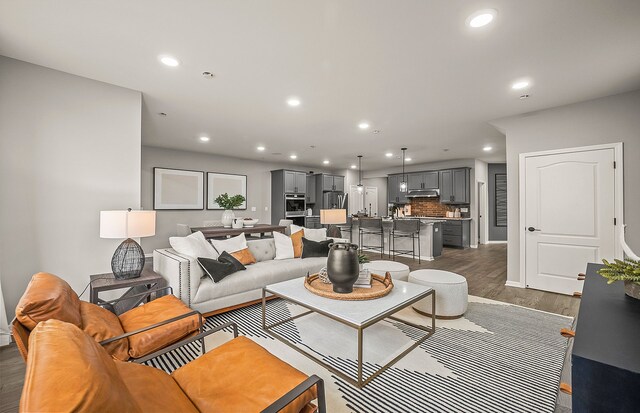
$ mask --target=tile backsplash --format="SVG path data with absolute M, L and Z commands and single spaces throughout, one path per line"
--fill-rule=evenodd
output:
M 462 205 L 450 206 L 445 204 L 441 204 L 439 198 L 413 198 L 410 203 L 411 207 L 411 214 L 414 216 L 422 216 L 445 217 L 447 211 L 454 211 L 456 207 L 468 207 L 468 205 Z M 463 213 L 462 216 L 468 216 L 468 213 Z

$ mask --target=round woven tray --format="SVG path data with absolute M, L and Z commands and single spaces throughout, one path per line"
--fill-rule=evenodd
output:
M 393 283 L 390 275 L 387 271 L 385 277 L 375 274 L 371 274 L 372 282 L 371 288 L 353 288 L 353 292 L 347 294 L 337 293 L 333 292 L 332 284 L 327 284 L 320 281 L 317 274 L 315 274 L 305 277 L 304 285 L 310 292 L 323 297 L 339 300 L 367 300 L 379 298 L 388 294 L 393 288 Z

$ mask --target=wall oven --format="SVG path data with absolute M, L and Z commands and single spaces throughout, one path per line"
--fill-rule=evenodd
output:
M 289 218 L 292 217 L 304 217 L 305 213 L 306 207 L 305 195 L 301 194 L 285 194 L 285 217 Z

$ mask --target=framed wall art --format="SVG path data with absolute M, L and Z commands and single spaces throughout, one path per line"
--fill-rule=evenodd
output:
M 247 179 L 246 175 L 242 175 L 207 172 L 207 210 L 223 210 L 214 200 L 220 195 L 226 193 L 230 196 L 241 195 L 245 197 L 245 202 L 239 207 L 234 209 L 241 210 L 247 210 Z
M 204 171 L 198 171 L 184 170 L 155 167 L 153 169 L 153 210 L 204 210 Z

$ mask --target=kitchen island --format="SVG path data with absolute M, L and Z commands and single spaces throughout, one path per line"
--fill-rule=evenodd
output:
M 436 256 L 440 255 L 441 247 L 441 240 L 438 244 L 437 240 L 442 238 L 438 236 L 434 238 L 434 231 L 441 232 L 440 224 L 446 221 L 441 218 L 417 218 L 421 221 L 420 230 L 420 259 L 429 261 L 434 260 Z M 389 235 L 393 226 L 393 219 L 389 218 L 383 218 L 384 244 L 384 254 L 389 255 Z M 395 249 L 412 250 L 412 242 L 411 238 L 395 238 Z M 359 225 L 358 218 L 353 217 L 352 242 L 356 244 L 360 244 L 359 235 Z M 380 235 L 363 235 L 363 245 L 380 245 Z M 418 256 L 418 249 L 416 240 L 416 259 Z M 399 219 L 416 219 L 414 218 L 396 218 Z M 410 253 L 409 255 L 401 255 L 407 257 L 411 257 Z

